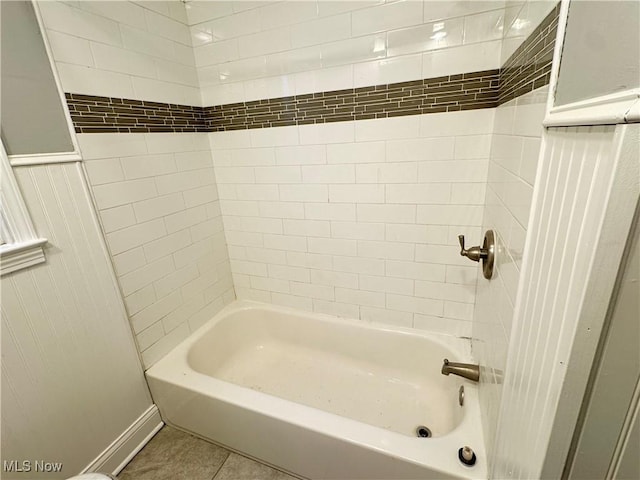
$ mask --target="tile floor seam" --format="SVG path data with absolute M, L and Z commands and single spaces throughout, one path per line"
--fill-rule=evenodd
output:
M 129 463 L 116 478 L 123 480 L 290 480 L 305 480 L 266 464 L 248 457 L 239 452 L 235 452 L 208 440 L 178 428 L 165 425 Z
M 224 461 L 217 470 L 213 476 L 211 480 L 215 480 L 215 479 L 223 468 L 229 459 L 232 453 L 230 450 L 227 450 L 227 456 Z

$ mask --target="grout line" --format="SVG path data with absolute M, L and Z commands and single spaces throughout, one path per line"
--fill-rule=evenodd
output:
M 227 452 L 227 455 L 225 459 L 217 470 L 211 478 L 211 480 L 215 480 L 215 479 L 229 459 L 232 453 L 234 453 L 225 448 L 224 450 Z

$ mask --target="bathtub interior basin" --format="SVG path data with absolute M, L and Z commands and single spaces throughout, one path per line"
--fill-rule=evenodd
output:
M 245 309 L 232 312 L 199 338 L 189 350 L 187 361 L 193 370 L 214 378 L 409 436 L 416 436 L 417 425 L 426 426 L 434 437 L 446 434 L 458 426 L 462 420 L 463 410 L 458 403 L 458 389 L 461 383 L 440 375 L 440 368 L 444 358 L 455 358 L 455 353 L 445 346 L 419 336 L 392 329 L 362 329 L 360 325 L 328 318 L 321 322 L 307 322 L 300 313 L 254 309 Z

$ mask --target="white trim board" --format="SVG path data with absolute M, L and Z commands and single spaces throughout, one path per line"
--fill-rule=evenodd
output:
M 45 238 L 37 238 L 32 240 L 27 241 L 17 244 L 12 244 L 3 249 L 0 256 L 0 271 L 2 275 L 14 272 L 46 261 L 43 248 L 47 241 Z
M 69 163 L 82 161 L 82 158 L 80 154 L 76 152 L 70 153 L 50 153 L 36 154 L 14 155 L 7 156 L 12 167 L 21 166 L 27 166 L 49 164 Z M 75 134 L 73 136 L 75 139 Z
M 635 123 L 640 122 L 640 88 L 635 88 L 626 91 L 551 108 L 543 122 L 544 127 L 563 126 L 578 126 Z
M 547 115 L 553 109 L 555 100 L 555 93 L 558 81 L 560 62 L 563 46 L 568 18 L 570 0 L 561 0 L 560 5 L 560 10 L 558 18 L 558 24 L 555 42 L 549 86 L 549 94 L 546 103 L 546 109 Z
M 557 87 L 564 44 L 571 0 L 561 0 L 558 23 L 549 88 L 549 95 L 547 99 L 547 112 L 542 126 L 549 127 L 604 125 L 610 125 L 640 122 L 640 86 L 612 94 L 592 98 L 564 105 L 555 106 L 555 93 Z
M 0 207 L 2 243 L 0 247 L 0 275 L 11 273 L 46 261 L 43 246 L 47 243 L 47 239 L 40 237 L 36 231 L 9 162 L 3 142 L 0 141 L 0 182 L 1 186 L 0 193 Z
M 131 460 L 153 437 L 164 425 L 156 404 L 152 405 L 108 447 L 80 473 L 94 472 L 109 473 L 116 476 Z

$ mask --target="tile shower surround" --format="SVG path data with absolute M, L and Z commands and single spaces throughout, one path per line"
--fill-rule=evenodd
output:
M 371 119 L 496 107 L 512 99 L 532 91 L 549 83 L 559 10 L 559 3 L 510 57 L 501 69 L 465 73 L 413 81 L 237 103 L 205 107 L 201 107 L 67 93 L 66 97 L 72 119 L 77 133 L 193 132 L 212 132 Z

